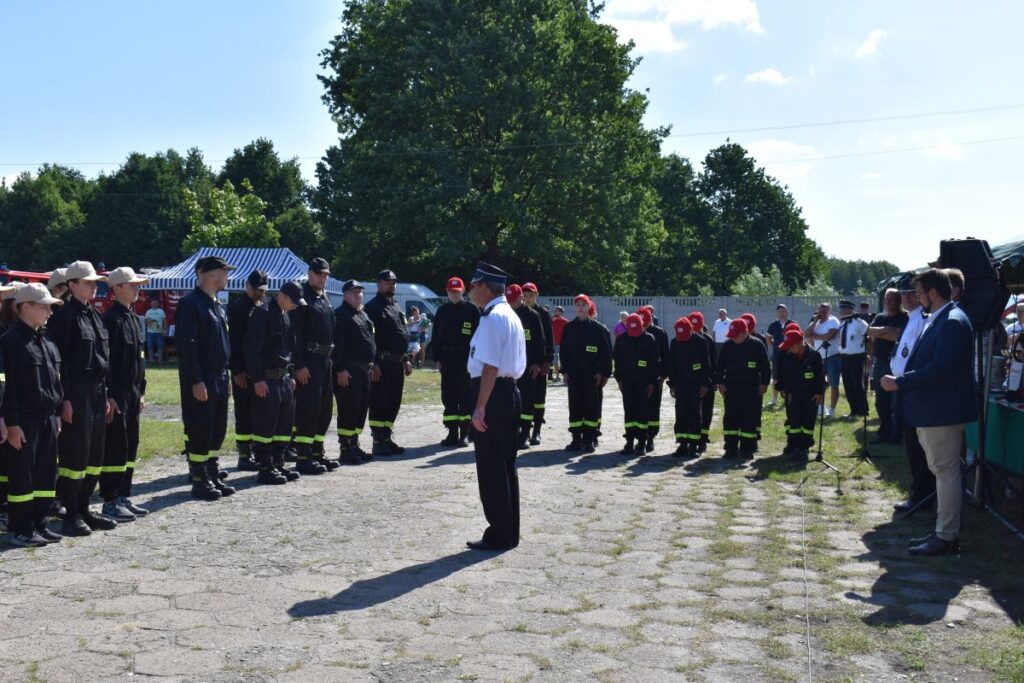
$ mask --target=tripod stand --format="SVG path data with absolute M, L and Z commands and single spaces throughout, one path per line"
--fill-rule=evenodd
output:
M 840 456 L 846 458 L 857 458 L 863 461 L 871 462 L 873 458 L 886 458 L 891 456 L 883 454 L 873 454 L 869 451 L 868 442 L 868 435 L 867 422 L 868 416 L 866 411 L 861 418 L 863 418 L 862 427 L 862 440 L 860 452 L 855 454 L 844 456 Z M 876 386 L 876 391 L 880 390 Z
M 826 396 L 823 392 L 822 397 L 822 404 L 819 408 L 818 415 L 818 427 L 819 431 L 818 438 L 818 448 L 816 456 L 812 461 L 822 464 L 839 474 L 839 469 L 827 461 L 823 457 L 823 445 L 824 423 L 825 410 L 824 409 L 824 403 Z M 827 364 L 827 356 L 830 345 L 830 341 L 824 340 L 821 348 L 825 350 Z

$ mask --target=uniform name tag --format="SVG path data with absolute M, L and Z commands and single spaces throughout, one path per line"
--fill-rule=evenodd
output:
M 639 360 L 638 363 L 638 367 L 647 367 L 647 361 L 645 360 Z
M 701 369 L 702 365 L 701 363 L 696 363 L 692 365 L 692 370 L 696 371 L 697 370 Z
M 140 350 L 140 358 L 145 358 L 145 352 L 144 350 Z
M 755 361 L 748 361 L 747 366 L 747 367 L 753 369 L 757 368 L 757 362 Z
M 525 328 L 524 332 L 526 341 L 531 341 L 532 339 L 531 330 Z
M 805 372 L 804 374 L 804 378 L 807 379 L 813 379 L 814 377 L 814 373 L 812 372 Z
M 470 322 L 464 322 L 461 326 L 465 329 L 469 329 L 472 327 L 472 323 Z
M 472 330 L 467 328 L 463 328 L 465 329 L 462 329 L 462 334 L 467 335 L 472 335 Z
M 598 347 L 596 346 L 587 346 L 586 348 L 586 352 L 596 353 L 598 351 Z

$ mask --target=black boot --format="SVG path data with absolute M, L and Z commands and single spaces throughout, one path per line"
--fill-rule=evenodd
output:
M 360 445 L 358 435 L 351 437 L 351 446 L 355 453 L 357 453 L 360 458 L 363 462 L 367 462 L 373 459 L 373 455 L 363 450 Z
M 520 425 L 519 437 L 517 446 L 517 450 L 524 450 L 529 449 L 530 444 L 529 443 L 530 429 L 529 425 Z
M 596 430 L 591 429 L 587 429 L 584 433 L 582 441 L 583 448 L 582 449 L 585 454 L 591 454 L 596 451 L 597 441 L 597 437 Z
M 223 483 L 223 479 L 225 478 L 219 468 L 218 458 L 210 457 L 207 462 L 207 467 L 210 474 L 210 479 L 215 489 L 221 493 L 222 497 L 226 497 L 234 494 L 237 491 L 232 487 Z
M 300 478 L 300 474 L 293 469 L 286 469 L 286 457 L 287 447 L 277 447 L 273 454 L 273 470 L 279 474 L 285 477 L 288 482 L 294 481 Z
M 298 457 L 298 453 L 296 445 L 291 441 L 286 447 L 283 453 L 284 460 L 287 462 L 297 462 Z
M 459 434 L 458 447 L 468 447 L 470 440 L 469 430 L 470 422 L 468 421 L 464 421 L 460 423 L 458 430 Z
M 627 436 L 625 444 L 623 448 L 621 449 L 620 454 L 627 455 L 633 455 L 635 447 L 634 444 L 634 436 Z
M 352 445 L 352 439 L 347 437 L 339 437 L 340 454 L 337 462 L 341 464 L 358 465 L 364 463 L 359 454 Z
M 375 433 L 373 435 L 372 455 L 376 457 L 386 457 L 392 455 L 392 451 L 388 443 L 387 435 L 383 433 Z
M 530 445 L 541 445 L 541 424 L 535 424 L 533 428 L 532 434 L 530 438 Z
M 684 459 L 687 458 L 690 452 L 690 448 L 689 444 L 685 441 L 680 441 L 677 445 L 677 449 L 673 452 L 672 457 Z
M 647 453 L 651 453 L 655 451 L 654 436 L 652 435 L 647 435 L 645 442 L 645 450 Z
M 323 442 L 316 442 L 313 446 L 313 459 L 327 469 L 327 471 L 334 471 L 340 466 L 338 462 L 329 459 L 325 457 Z
M 449 423 L 447 427 L 448 431 L 448 435 L 439 444 L 446 447 L 455 447 L 459 446 L 459 428 Z
M 388 430 L 386 439 L 386 443 L 388 447 L 393 455 L 398 455 L 403 454 L 406 450 L 405 448 L 397 444 L 393 439 L 393 433 L 389 430 Z
M 249 442 L 237 442 L 238 458 L 237 470 L 242 471 L 258 471 L 258 465 L 253 456 L 253 444 Z
M 582 450 L 583 446 L 582 439 L 582 435 L 578 432 L 573 432 L 571 442 L 565 446 L 565 451 L 573 452 Z
M 193 462 L 189 462 L 189 468 L 190 478 L 192 486 L 191 493 L 192 497 L 200 500 L 211 501 L 219 500 L 222 496 L 221 492 L 214 486 L 210 479 L 206 462 L 199 463 Z
M 269 447 L 259 446 L 255 450 L 255 460 L 258 466 L 257 483 L 263 485 L 281 485 L 286 484 L 288 480 L 285 476 L 274 469 L 273 462 L 273 455 L 272 451 Z
M 302 444 L 297 447 L 297 453 L 296 470 L 303 475 L 320 475 L 327 472 L 327 468 L 316 461 L 313 457 L 312 447 L 307 444 Z

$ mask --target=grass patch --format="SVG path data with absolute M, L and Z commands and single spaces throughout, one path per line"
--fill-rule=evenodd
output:
M 978 638 L 967 645 L 964 661 L 971 665 L 992 673 L 996 680 L 1017 683 L 1024 683 L 1024 625 L 987 635 L 983 638 Z
M 875 646 L 874 640 L 867 634 L 860 630 L 852 623 L 847 623 L 827 630 L 820 634 L 825 649 L 836 655 L 844 657 L 857 654 L 865 654 L 873 650 Z

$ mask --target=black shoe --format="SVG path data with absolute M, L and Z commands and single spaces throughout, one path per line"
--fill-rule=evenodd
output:
M 134 504 L 129 498 L 122 498 L 122 502 L 125 507 L 137 517 L 143 517 L 149 515 L 149 510 Z
M 457 446 L 460 448 L 468 447 L 470 445 L 470 441 L 468 435 L 464 435 L 459 438 Z
M 338 463 L 352 465 L 361 465 L 364 461 L 356 451 L 350 447 L 342 450 L 338 459 Z
M 448 427 L 448 434 L 439 444 L 446 447 L 457 447 L 459 444 L 459 431 L 458 427 Z
M 45 540 L 47 544 L 57 543 L 63 540 L 63 535 L 50 530 L 45 524 L 41 523 L 35 526 L 36 533 Z
M 519 439 L 517 446 L 517 450 L 528 450 L 530 446 L 528 436 L 523 435 Z
M 915 556 L 935 556 L 960 555 L 961 549 L 958 539 L 946 541 L 936 536 L 926 542 L 909 549 L 909 554 Z
M 258 465 L 251 455 L 239 455 L 237 466 L 237 470 L 249 472 L 258 471 Z
M 702 454 L 706 452 L 708 443 L 707 441 L 700 441 L 697 448 L 697 453 Z
M 540 427 L 535 427 L 532 432 L 530 439 L 530 444 L 535 446 L 536 445 L 540 445 L 542 441 L 541 438 L 541 431 Z
M 392 454 L 399 455 L 405 453 L 406 449 L 403 447 L 397 444 L 389 437 L 386 442 L 386 443 Z
M 620 454 L 627 455 L 633 455 L 636 447 L 632 438 L 628 438 L 624 446 L 620 451 Z
M 226 474 L 223 472 L 219 472 L 218 477 L 211 480 L 213 487 L 220 493 L 222 497 L 227 497 L 233 495 L 237 490 L 233 487 L 222 483 L 222 477 L 220 475 Z
M 61 527 L 61 534 L 66 537 L 83 537 L 91 535 L 92 531 L 79 515 L 67 515 L 64 520 Z
M 690 449 L 687 444 L 679 443 L 676 450 L 672 453 L 672 457 L 679 458 L 685 458 L 690 454 Z
M 328 459 L 322 455 L 320 455 L 315 458 L 316 462 L 325 467 L 328 472 L 334 471 L 340 466 L 338 462 Z
M 80 516 L 83 522 L 93 531 L 109 531 L 115 529 L 118 523 L 113 519 L 101 514 L 96 514 L 89 511 L 83 511 Z
M 372 451 L 372 456 L 384 457 L 392 455 L 392 451 L 385 440 L 375 440 L 373 444 Z
M 66 515 L 66 508 L 58 499 L 54 499 L 47 514 L 50 517 L 58 519 L 64 519 Z
M 298 458 L 297 452 L 294 446 L 289 446 L 284 453 L 284 458 L 285 462 L 296 462 Z
M 281 475 L 285 477 L 288 482 L 296 481 L 300 478 L 301 474 L 294 469 L 288 469 L 282 466 L 274 466 L 274 471 Z
M 33 531 L 32 532 L 15 534 L 8 540 L 9 544 L 16 547 L 41 547 L 47 545 L 47 541 L 37 533 Z
M 265 469 L 258 472 L 256 480 L 259 485 L 282 485 L 287 483 L 288 479 L 282 474 L 273 469 Z
M 102 511 L 103 515 L 108 517 L 119 523 L 135 521 L 135 515 L 122 504 L 120 498 L 108 501 L 103 504 Z
M 908 546 L 912 547 L 921 545 L 930 541 L 936 537 L 934 530 L 926 535 L 921 537 L 913 538 L 908 541 Z
M 583 453 L 588 454 L 593 454 L 596 450 L 596 441 L 591 441 L 584 444 L 582 449 Z
M 564 450 L 570 452 L 581 451 L 583 448 L 582 442 L 579 438 L 574 438 L 569 444 L 565 446 Z
M 509 548 L 497 545 L 481 540 L 479 541 L 468 541 L 466 544 L 469 549 L 483 551 L 499 551 L 508 550 Z
M 912 509 L 914 513 L 922 511 L 929 511 L 933 509 L 935 505 L 934 501 L 934 497 L 925 502 L 915 509 L 914 508 L 921 502 L 909 499 L 906 501 L 894 505 L 894 509 L 905 514 L 909 514 Z
M 745 450 L 740 450 L 739 455 L 740 459 L 745 460 L 753 460 L 755 456 L 754 455 L 754 449 L 747 449 Z
M 908 499 L 908 500 L 893 504 L 893 509 L 899 512 L 904 512 L 912 508 L 916 503 L 912 500 Z
M 729 458 L 735 458 L 738 456 L 738 452 L 739 451 L 735 450 L 726 449 L 724 452 L 724 457 Z
M 644 449 L 646 453 L 653 453 L 655 450 L 654 437 L 648 437 L 646 441 Z
M 196 463 L 190 462 L 189 467 L 190 472 L 191 492 L 192 497 L 199 500 L 210 501 L 217 501 L 222 497 L 220 491 L 215 487 L 211 480 L 208 468 L 206 463 Z
M 298 461 L 295 468 L 298 472 L 304 475 L 321 475 L 327 472 L 327 468 L 322 465 L 318 462 L 312 459 L 304 459 Z

